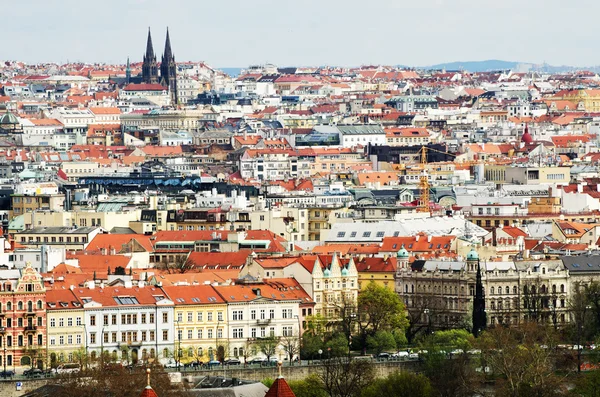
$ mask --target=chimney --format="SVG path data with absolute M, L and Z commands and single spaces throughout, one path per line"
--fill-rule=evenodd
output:
M 582 183 L 578 183 L 577 186 L 577 192 L 579 193 L 583 193 L 583 185 Z
M 432 239 L 432 237 L 433 236 L 429 235 L 427 237 L 427 242 L 429 242 L 430 243 Z
M 145 282 L 143 280 L 139 280 L 138 282 L 138 286 L 139 288 L 143 288 L 145 286 Z
M 89 281 L 87 283 L 88 288 L 91 290 L 95 288 L 95 281 L 93 280 Z
M 420 238 L 419 234 L 416 234 L 415 237 L 415 242 L 418 242 L 419 240 L 419 236 Z
M 73 286 L 75 285 L 70 285 L 69 289 L 72 291 L 73 291 L 75 287 Z

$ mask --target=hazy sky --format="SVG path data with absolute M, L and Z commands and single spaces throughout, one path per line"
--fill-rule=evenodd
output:
M 14 59 L 28 62 L 49 61 L 124 62 L 129 55 L 133 61 L 140 61 L 144 51 L 148 25 L 152 28 L 155 52 L 162 54 L 166 25 L 170 30 L 172 44 L 177 60 L 202 60 L 215 67 L 243 67 L 250 64 L 270 62 L 279 65 L 323 65 L 400 64 L 421 66 L 444 62 L 494 59 L 563 65 L 587 66 L 600 64 L 600 44 L 597 33 L 597 17 L 600 11 L 600 2 L 589 0 L 570 2 L 554 0 L 346 0 L 122 0 L 18 0 L 3 8 L 4 17 L 0 29 L 1 35 L 0 59 Z

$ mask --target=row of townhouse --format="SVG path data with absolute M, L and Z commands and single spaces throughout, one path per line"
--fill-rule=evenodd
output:
M 254 342 L 268 336 L 299 338 L 306 315 L 310 315 L 314 306 L 312 299 L 294 279 L 274 279 L 261 283 L 220 286 L 205 285 L 151 286 L 141 281 L 135 284 L 127 281 L 109 286 L 90 281 L 81 286 L 67 286 L 65 282 L 56 282 L 50 288 L 30 265 L 21 270 L 6 271 L 0 275 L 0 365 L 16 368 L 78 362 L 83 354 L 93 360 L 101 357 L 130 364 L 139 361 L 165 363 L 174 359 L 182 361 L 204 361 L 234 357 L 249 358 L 263 355 Z M 277 355 L 284 356 L 283 345 L 277 347 Z

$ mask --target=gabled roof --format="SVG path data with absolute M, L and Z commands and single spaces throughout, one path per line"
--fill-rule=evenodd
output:
M 91 252 L 101 252 L 102 249 L 107 250 L 107 253 L 110 253 L 110 249 L 115 249 L 117 253 L 127 250 L 128 246 L 131 246 L 132 242 L 137 243 L 143 247 L 148 252 L 153 252 L 154 248 L 151 240 L 151 236 L 136 234 L 97 234 L 90 242 L 84 251 Z
M 288 384 L 283 377 L 278 377 L 273 383 L 265 395 L 265 397 L 295 397 L 294 393 Z
M 162 288 L 170 299 L 174 302 L 175 305 L 187 305 L 210 304 L 217 304 L 226 302 L 223 299 L 211 285 L 192 285 L 186 286 L 181 285 L 177 286 L 163 286 Z

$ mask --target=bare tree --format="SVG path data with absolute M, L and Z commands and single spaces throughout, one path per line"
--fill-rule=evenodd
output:
M 280 343 L 283 347 L 283 349 L 286 353 L 288 357 L 290 364 L 292 364 L 294 356 L 298 354 L 299 350 L 299 341 L 297 333 L 296 335 L 290 335 L 281 337 Z
M 173 261 L 169 261 L 167 257 L 163 255 L 163 259 L 155 265 L 156 269 L 165 270 L 170 274 L 182 274 L 192 270 L 197 266 L 196 262 L 190 258 L 190 253 L 186 254 L 180 254 L 174 255 Z
M 258 338 L 255 343 L 256 347 L 258 348 L 260 352 L 266 356 L 268 361 L 275 355 L 277 347 L 280 343 L 280 339 L 275 336 L 269 336 L 262 338 Z
M 372 382 L 375 376 L 375 372 L 371 361 L 353 359 L 348 357 L 335 357 L 325 361 L 319 374 L 325 390 L 331 397 L 355 397 L 360 396 L 362 390 Z

